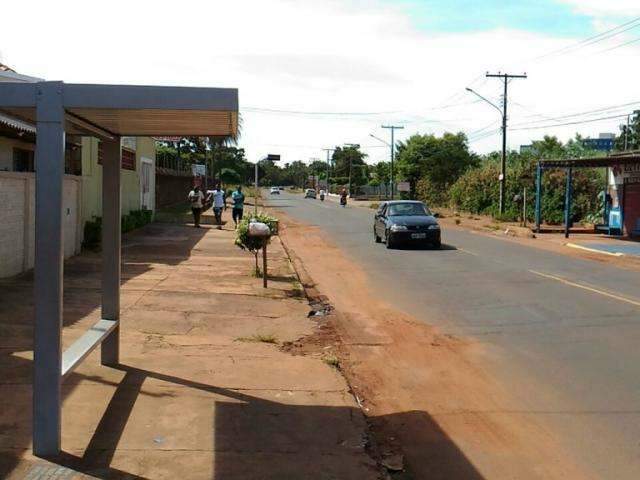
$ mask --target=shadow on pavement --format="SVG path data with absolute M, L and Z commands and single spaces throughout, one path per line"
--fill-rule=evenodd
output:
M 391 250 L 417 251 L 425 250 L 430 251 L 446 251 L 459 250 L 455 246 L 448 244 L 442 244 L 440 248 L 437 248 L 430 245 L 426 245 L 414 244 L 416 245 L 408 244 L 400 245 L 392 247 Z
M 0 280 L 0 478 L 7 478 L 20 462 L 22 454 L 31 448 L 32 396 L 31 386 L 32 378 L 33 320 L 34 313 L 33 271 L 18 276 Z M 194 247 L 205 234 L 206 229 L 175 225 L 171 226 L 151 224 L 123 237 L 123 254 L 122 285 L 151 271 L 151 262 L 158 264 L 176 265 L 189 258 Z M 99 319 L 99 308 L 101 304 L 101 258 L 99 254 L 88 252 L 65 261 L 64 270 L 63 327 L 71 326 L 88 317 Z M 74 372 L 63 383 L 63 401 L 85 376 Z M 135 475 L 121 478 L 136 478 Z M 180 240 L 174 241 L 177 236 Z M 68 460 L 73 458 L 67 455 Z
M 479 472 L 451 438 L 441 428 L 433 417 L 424 411 L 410 411 L 374 417 L 369 419 L 375 438 L 387 439 L 391 437 L 401 444 L 406 461 L 407 472 L 410 479 L 451 480 L 485 480 L 484 476 Z

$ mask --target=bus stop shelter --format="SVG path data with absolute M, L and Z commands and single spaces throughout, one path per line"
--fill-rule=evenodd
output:
M 542 220 L 542 208 L 541 201 L 544 171 L 552 169 L 564 169 L 566 173 L 565 202 L 564 209 L 564 231 L 565 237 L 569 237 L 571 222 L 571 213 L 573 184 L 573 173 L 575 169 L 592 168 L 607 168 L 607 180 L 603 188 L 609 188 L 609 171 L 618 172 L 629 172 L 631 175 L 619 175 L 621 182 L 619 187 L 620 225 L 621 233 L 624 233 L 625 223 L 625 208 L 628 212 L 631 206 L 627 194 L 629 189 L 636 186 L 640 176 L 637 172 L 635 166 L 640 166 L 640 152 L 634 151 L 633 152 L 612 154 L 608 156 L 589 158 L 559 159 L 540 160 L 537 164 L 536 177 L 536 195 L 535 214 L 536 232 L 540 232 Z
M 116 366 L 119 362 L 120 285 L 121 269 L 121 193 L 120 180 L 122 136 L 236 136 L 238 126 L 238 89 L 80 84 L 47 81 L 35 83 L 0 83 L 0 111 L 27 122 L 36 125 L 36 188 L 34 301 L 35 305 L 34 336 L 33 417 L 33 451 L 35 455 L 46 456 L 59 454 L 61 445 L 61 383 L 97 346 L 101 346 L 101 364 Z M 102 252 L 101 319 L 66 350 L 62 352 L 63 300 L 63 180 L 65 161 L 65 134 L 71 134 L 97 137 L 103 142 L 102 215 Z

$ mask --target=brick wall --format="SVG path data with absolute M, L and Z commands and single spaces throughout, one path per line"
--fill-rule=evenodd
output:
M 7 172 L 0 172 L 0 240 L 0 278 L 15 275 L 34 267 L 35 226 L 35 175 L 31 173 Z M 64 179 L 63 202 L 63 232 L 65 257 L 69 257 L 79 252 L 82 240 L 82 229 L 80 224 L 81 186 L 79 177 L 65 175 Z

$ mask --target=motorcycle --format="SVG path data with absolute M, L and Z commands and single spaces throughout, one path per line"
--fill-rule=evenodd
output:
M 324 201 L 325 197 L 325 194 L 324 193 L 320 193 L 320 200 L 323 201 Z

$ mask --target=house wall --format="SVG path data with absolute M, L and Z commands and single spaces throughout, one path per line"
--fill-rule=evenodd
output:
M 0 211 L 0 278 L 16 275 L 33 267 L 35 255 L 35 174 L 19 172 L 0 172 L 0 203 L 3 207 Z M 63 181 L 63 242 L 65 259 L 80 252 L 82 239 L 81 206 L 81 178 L 76 176 L 65 175 Z
M 92 137 L 82 137 L 82 152 L 83 190 L 84 206 L 82 218 L 83 223 L 91 220 L 102 215 L 102 167 L 98 162 L 98 140 Z M 153 166 L 152 177 L 155 173 L 155 141 L 148 137 L 138 137 L 137 141 L 136 154 L 136 171 L 121 169 L 121 195 L 122 215 L 141 208 L 141 198 L 140 177 L 142 158 L 151 159 Z M 155 205 L 150 205 L 150 209 L 155 209 Z

